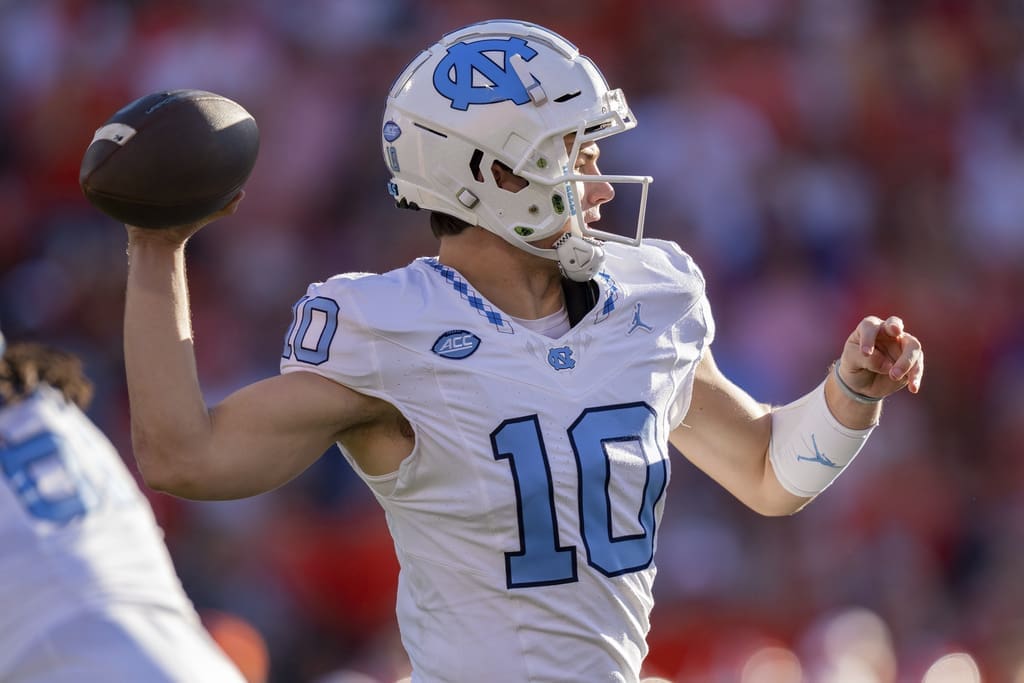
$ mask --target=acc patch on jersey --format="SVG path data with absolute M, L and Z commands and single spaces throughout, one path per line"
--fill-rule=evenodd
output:
M 481 342 L 480 338 L 474 334 L 465 330 L 453 330 L 444 333 L 433 344 L 432 351 L 436 354 L 445 358 L 454 359 L 464 359 L 473 354 L 478 348 Z

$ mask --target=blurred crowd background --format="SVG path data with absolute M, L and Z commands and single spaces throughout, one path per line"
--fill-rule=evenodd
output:
M 602 145 L 604 171 L 653 174 L 646 234 L 678 241 L 704 268 L 717 323 L 716 355 L 725 372 L 760 400 L 787 403 L 821 380 L 853 325 L 865 314 L 900 314 L 927 348 L 928 370 L 920 396 L 900 394 L 886 402 L 881 425 L 856 463 L 824 496 L 794 518 L 759 518 L 679 457 L 660 538 L 649 674 L 678 682 L 861 683 L 1024 681 L 1024 59 L 1024 4 L 1016 0 L 590 0 L 498 2 L 494 0 L 0 0 L 0 323 L 10 340 L 42 340 L 80 354 L 99 391 L 91 412 L 132 465 L 122 354 L 125 231 L 84 202 L 77 181 L 79 161 L 95 129 L 127 101 L 159 89 L 198 88 L 221 92 L 248 107 L 262 128 L 261 154 L 240 210 L 190 243 L 190 278 L 200 374 L 211 403 L 248 381 L 276 373 L 291 306 L 308 284 L 342 271 L 384 271 L 436 250 L 424 214 L 394 209 L 377 139 L 385 94 L 405 63 L 444 32 L 480 19 L 512 16 L 547 25 L 579 45 L 628 96 L 640 127 Z M 407 673 L 392 614 L 397 566 L 380 510 L 335 451 L 273 494 L 233 503 L 193 503 L 150 494 L 185 587 L 203 613 L 233 615 L 255 629 L 270 655 L 269 683 L 391 682 Z M 627 208 L 605 211 L 604 225 L 635 220 Z

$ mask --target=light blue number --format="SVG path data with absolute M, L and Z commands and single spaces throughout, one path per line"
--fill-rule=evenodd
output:
M 0 465 L 14 492 L 21 500 L 25 508 L 33 517 L 61 525 L 85 514 L 88 510 L 81 491 L 84 482 L 75 481 L 65 459 L 66 446 L 63 440 L 51 433 L 42 433 L 26 441 L 3 447 L 0 451 Z M 75 484 L 55 493 L 44 490 L 39 479 L 39 472 L 46 472 L 47 476 L 63 478 Z
M 505 553 L 508 588 L 515 588 L 572 582 L 577 580 L 575 547 L 562 548 L 557 545 L 558 532 L 554 506 L 551 473 L 537 417 L 529 416 L 504 422 L 491 436 L 495 459 L 509 459 L 515 487 L 521 551 Z
M 656 525 L 655 506 L 663 494 L 667 478 L 667 462 L 660 456 L 652 463 L 650 453 L 656 443 L 654 411 L 644 403 L 586 409 L 568 431 L 580 474 L 579 501 L 581 533 L 587 551 L 588 563 L 609 577 L 645 569 L 653 559 Z M 641 501 L 628 501 L 636 506 L 638 523 L 643 533 L 614 537 L 611 523 L 612 517 L 611 466 L 606 444 L 635 442 L 646 463 L 646 472 Z
M 291 322 L 284 339 L 284 347 L 282 353 L 282 357 L 287 359 L 292 357 L 292 337 L 298 322 L 298 312 L 304 303 L 309 300 L 309 296 L 303 296 L 292 306 L 292 317 Z
M 615 576 L 645 569 L 652 562 L 656 527 L 655 507 L 663 495 L 667 481 L 667 464 L 657 445 L 655 413 L 646 403 L 635 403 L 585 409 L 567 431 L 576 458 L 579 486 L 579 511 L 580 529 L 589 564 L 607 576 Z M 494 458 L 509 460 L 514 482 L 520 535 L 520 551 L 505 553 L 508 588 L 516 588 L 572 582 L 577 580 L 575 546 L 559 547 L 550 465 L 536 415 L 504 421 L 491 435 Z M 641 499 L 631 501 L 613 500 L 612 467 L 607 445 L 633 443 L 647 464 Z M 642 533 L 615 537 L 612 527 L 613 509 L 631 509 L 635 506 L 637 523 Z
M 293 308 L 292 321 L 285 338 L 285 346 L 282 354 L 284 358 L 290 358 L 293 350 L 297 360 L 314 365 L 320 365 L 328 360 L 330 347 L 337 329 L 339 306 L 334 300 L 320 296 L 311 298 L 305 296 L 297 302 Z M 323 320 L 317 336 L 317 342 L 314 348 L 305 347 L 303 343 L 314 320 L 314 312 L 323 313 Z

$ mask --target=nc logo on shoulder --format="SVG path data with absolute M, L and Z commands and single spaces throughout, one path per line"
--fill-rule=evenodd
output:
M 472 104 L 489 104 L 511 101 L 518 105 L 526 104 L 531 100 L 526 88 L 510 64 L 510 59 L 515 55 L 520 55 L 526 62 L 538 55 L 522 38 L 510 37 L 502 39 L 493 38 L 452 45 L 443 59 L 438 63 L 433 75 L 433 82 L 437 91 L 451 102 L 452 108 L 464 111 Z
M 435 342 L 432 348 L 434 353 L 445 358 L 454 359 L 464 359 L 473 354 L 479 347 L 481 340 L 474 334 L 465 330 L 452 330 L 441 335 Z

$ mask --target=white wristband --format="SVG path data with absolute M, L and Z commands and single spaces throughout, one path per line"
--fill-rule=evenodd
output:
M 847 428 L 838 422 L 827 406 L 823 383 L 803 397 L 772 412 L 772 431 L 769 449 L 769 457 L 779 483 L 789 492 L 802 497 L 813 497 L 827 488 L 854 458 L 868 438 L 875 426 L 859 430 Z

